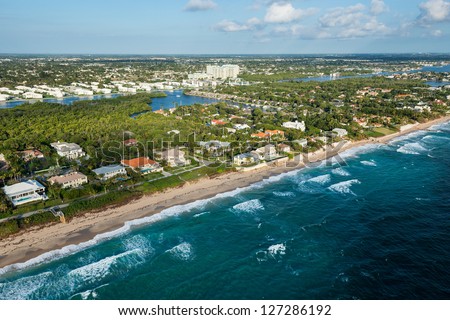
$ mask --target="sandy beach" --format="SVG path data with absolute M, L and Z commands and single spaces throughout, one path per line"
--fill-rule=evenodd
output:
M 59 249 L 72 244 L 79 244 L 95 237 L 96 235 L 115 230 L 123 226 L 125 222 L 149 216 L 171 207 L 192 202 L 196 200 L 210 198 L 218 194 L 244 187 L 272 176 L 304 167 L 303 163 L 290 162 L 286 165 L 278 167 L 269 166 L 257 170 L 246 172 L 234 172 L 221 175 L 210 179 L 206 178 L 192 183 L 188 183 L 182 187 L 168 190 L 162 193 L 152 194 L 133 201 L 123 206 L 90 212 L 75 218 L 65 225 L 60 223 L 42 227 L 33 228 L 15 235 L 3 240 L 0 249 L 0 268 L 13 264 L 27 261 L 49 251 Z M 450 121 L 450 115 L 442 118 L 422 124 L 418 124 L 401 132 L 379 138 L 348 143 L 339 149 L 330 150 L 317 152 L 309 157 L 310 162 L 320 161 L 352 148 L 360 147 L 369 144 L 386 143 L 395 138 L 419 130 L 424 130 L 433 125 Z

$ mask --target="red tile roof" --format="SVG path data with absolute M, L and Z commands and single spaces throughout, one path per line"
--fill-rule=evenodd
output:
M 126 166 L 128 166 L 134 168 L 142 168 L 148 166 L 152 166 L 157 164 L 158 163 L 146 157 L 138 157 L 140 158 L 136 158 L 128 160 L 122 160 L 121 163 Z

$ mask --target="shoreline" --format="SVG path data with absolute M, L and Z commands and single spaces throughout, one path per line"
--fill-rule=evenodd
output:
M 294 162 L 295 166 L 289 167 L 289 161 L 287 165 L 277 167 L 269 166 L 252 171 L 227 173 L 213 178 L 204 178 L 178 188 L 170 189 L 165 192 L 148 195 L 119 207 L 114 207 L 88 212 L 78 217 L 73 218 L 70 223 L 66 224 L 59 223 L 46 226 L 35 227 L 19 233 L 3 240 L 0 249 L 0 269 L 9 266 L 14 270 L 13 265 L 26 262 L 45 254 L 71 245 L 76 246 L 93 240 L 96 236 L 107 233 L 112 233 L 126 226 L 127 222 L 153 216 L 167 209 L 201 200 L 208 199 L 220 194 L 249 186 L 262 180 L 288 172 L 304 168 L 306 164 Z M 309 159 L 309 163 L 319 162 L 337 155 L 345 151 L 367 145 L 386 143 L 398 137 L 406 135 L 416 131 L 427 129 L 432 126 L 450 121 L 450 115 L 421 124 L 417 124 L 403 131 L 382 137 L 348 143 L 339 150 L 318 151 Z

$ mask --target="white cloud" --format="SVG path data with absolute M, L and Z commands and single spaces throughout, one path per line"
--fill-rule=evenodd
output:
M 214 1 L 210 0 L 189 0 L 184 9 L 186 11 L 204 11 L 216 8 L 218 6 L 217 5 Z
M 236 32 L 249 30 L 250 28 L 249 26 L 245 24 L 241 24 L 234 21 L 226 20 L 224 20 L 220 22 L 213 28 L 218 31 L 229 32 Z
M 388 9 L 387 5 L 385 4 L 384 0 L 372 0 L 371 3 L 371 13 L 375 15 L 378 15 L 387 11 Z
M 442 30 L 434 30 L 430 32 L 431 36 L 436 37 L 442 37 L 443 35 L 443 34 Z
M 304 9 L 298 9 L 294 8 L 290 2 L 274 2 L 268 8 L 265 16 L 264 21 L 270 23 L 287 23 L 292 22 L 317 13 L 317 9 L 312 8 Z
M 429 0 L 424 2 L 419 5 L 421 12 L 419 19 L 425 22 L 441 22 L 446 20 L 450 20 L 450 2 L 442 0 Z
M 365 10 L 365 6 L 361 4 L 355 4 L 357 5 L 346 7 L 339 7 L 331 10 L 326 14 L 320 18 L 320 22 L 323 27 L 343 27 L 351 25 L 362 19 L 362 18 L 366 16 L 363 12 Z
M 218 31 L 227 32 L 235 32 L 253 30 L 259 30 L 264 28 L 264 25 L 262 21 L 255 17 L 249 19 L 246 23 L 240 23 L 235 21 L 227 20 L 223 20 L 214 26 L 214 29 Z

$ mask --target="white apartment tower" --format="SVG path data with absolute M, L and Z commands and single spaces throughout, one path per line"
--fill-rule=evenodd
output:
M 240 69 L 238 65 L 226 65 L 220 66 L 208 65 L 206 71 L 207 74 L 212 76 L 213 78 L 220 79 L 233 78 L 237 78 L 240 71 Z

